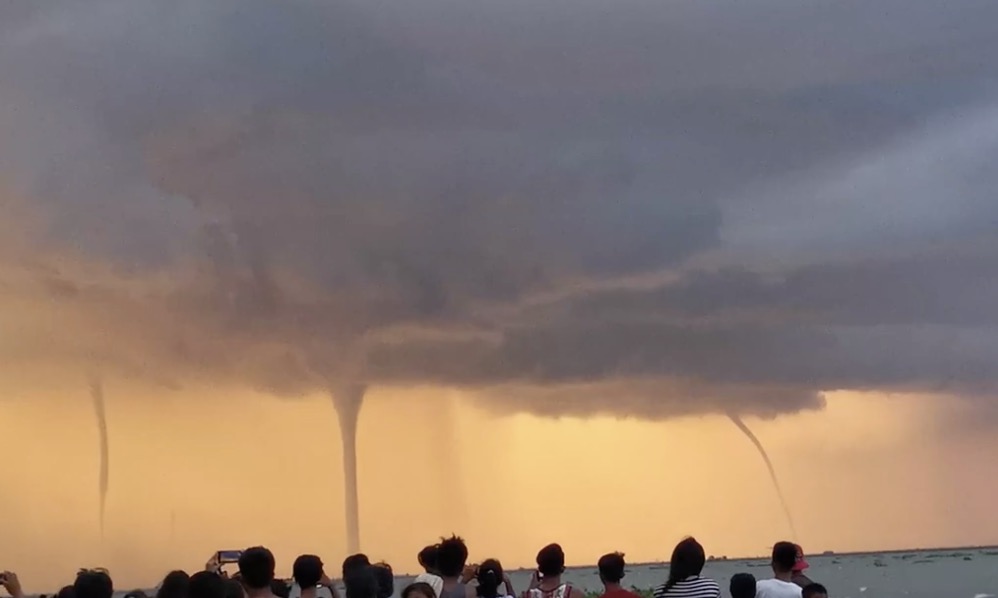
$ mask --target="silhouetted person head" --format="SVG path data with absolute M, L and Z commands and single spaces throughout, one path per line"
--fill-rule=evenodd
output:
M 351 567 L 344 576 L 344 582 L 346 594 L 346 598 L 377 598 L 378 594 L 378 585 L 376 575 L 371 565 Z
M 778 577 L 782 576 L 787 577 L 791 575 L 797 559 L 797 548 L 792 542 L 782 541 L 776 543 L 773 548 L 772 555 L 772 567 L 774 572 Z
M 239 580 L 235 579 L 225 579 L 225 598 L 245 598 L 245 590 Z
M 382 562 L 372 566 L 373 571 L 378 587 L 377 594 L 377 598 L 390 598 L 394 593 L 394 575 L 391 566 L 386 563 Z
M 565 555 L 563 550 L 559 544 L 555 543 L 546 546 L 539 551 L 536 558 L 537 569 L 543 577 L 555 577 L 559 576 L 564 572 L 565 566 Z
M 601 582 L 605 585 L 618 585 L 623 578 L 625 573 L 625 565 L 624 554 L 619 552 L 604 554 L 598 561 L 598 569 Z
M 746 573 L 738 573 L 732 576 L 729 586 L 729 591 L 732 598 L 755 598 L 756 594 L 756 579 L 752 574 Z
M 806 586 L 802 589 L 802 598 L 828 598 L 828 590 L 822 585 L 817 583 L 813 583 Z
M 303 589 L 317 586 L 324 573 L 324 565 L 320 557 L 313 555 L 301 555 L 293 562 L 292 575 L 299 587 Z
M 504 582 L 504 572 L 500 562 L 495 559 L 487 559 L 480 564 L 476 573 L 477 586 L 476 589 L 476 595 L 480 598 L 495 598 L 500 597 L 499 588 Z
M 468 556 L 468 549 L 463 539 L 457 536 L 453 536 L 442 540 L 438 546 L 437 557 L 437 564 L 440 575 L 445 578 L 457 578 L 461 576 L 465 567 Z
M 125 594 L 123 598 L 148 598 L 146 592 L 140 589 L 135 589 Z
M 247 549 L 241 555 L 238 561 L 238 568 L 241 581 L 247 592 L 251 593 L 271 590 L 271 585 L 275 577 L 275 560 L 271 551 L 266 548 L 258 546 Z
M 343 562 L 342 567 L 342 573 L 344 580 L 350 571 L 356 569 L 360 569 L 371 565 L 369 558 L 365 554 L 359 553 L 347 557 Z
M 218 574 L 212 571 L 201 571 L 190 577 L 188 587 L 188 598 L 226 598 L 226 581 Z
M 114 592 L 112 580 L 107 571 L 101 570 L 81 570 L 77 575 L 73 585 L 74 594 L 74 598 L 112 598 Z
M 426 573 L 434 574 L 438 574 L 438 555 L 439 549 L 438 545 L 431 545 L 425 547 L 419 552 L 418 557 L 419 564 L 423 567 Z
M 438 598 L 432 586 L 424 582 L 416 582 L 406 586 L 402 591 L 400 598 Z
M 170 572 L 164 577 L 156 594 L 156 598 L 187 598 L 190 577 L 185 571 L 179 570 L 175 570 Z
M 54 598 L 75 598 L 75 590 L 73 585 L 67 585 L 60 589 Z
M 679 582 L 690 577 L 699 576 L 702 571 L 706 561 L 705 550 L 694 537 L 688 537 L 679 542 L 674 549 L 670 561 L 669 576 L 664 589 L 669 590 Z

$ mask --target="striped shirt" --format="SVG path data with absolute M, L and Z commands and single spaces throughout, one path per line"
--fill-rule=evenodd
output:
M 654 598 L 721 598 L 721 591 L 719 586 L 714 580 L 697 576 L 691 576 L 678 582 L 666 591 L 664 584 L 654 590 Z

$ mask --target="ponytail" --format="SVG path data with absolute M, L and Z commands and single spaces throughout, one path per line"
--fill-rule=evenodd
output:
M 486 570 L 481 573 L 478 578 L 478 585 L 476 592 L 479 598 L 498 598 L 498 589 L 500 582 L 496 576 L 495 571 L 491 570 Z
M 499 598 L 498 588 L 504 581 L 503 571 L 499 562 L 493 559 L 489 559 L 482 563 L 478 570 L 476 577 L 478 584 L 476 591 L 477 598 Z

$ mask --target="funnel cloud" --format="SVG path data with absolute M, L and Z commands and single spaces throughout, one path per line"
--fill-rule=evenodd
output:
M 797 540 L 797 532 L 791 512 L 774 467 L 767 452 L 759 439 L 737 414 L 729 413 L 728 416 L 734 425 L 745 435 L 758 451 L 765 464 L 784 513 L 786 517 L 788 526 L 794 540 Z
M 106 506 L 109 483 L 109 449 L 108 434 L 103 387 L 100 378 L 94 377 L 90 383 L 90 389 L 99 437 L 99 470 L 98 477 L 99 499 L 99 526 L 102 539 L 105 533 Z
M 360 412 L 367 386 L 360 384 L 342 384 L 334 387 L 331 391 L 331 396 L 338 418 L 342 439 L 345 507 L 347 538 L 347 550 L 351 555 L 360 552 L 360 530 L 359 497 L 357 467 L 357 431 Z

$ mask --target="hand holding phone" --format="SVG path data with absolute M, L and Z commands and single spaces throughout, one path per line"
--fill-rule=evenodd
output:
M 536 589 L 539 587 L 542 577 L 543 577 L 539 570 L 535 570 L 532 575 L 529 586 L 529 589 Z
M 242 550 L 221 550 L 216 553 L 216 559 L 219 565 L 233 564 L 238 562 L 243 552 Z
M 205 570 L 209 572 L 214 572 L 216 573 L 220 571 L 220 564 L 218 560 L 218 551 L 209 558 L 205 565 Z
M 10 594 L 14 598 L 23 598 L 23 592 L 18 578 L 15 572 L 3 571 L 0 575 L 0 583 Z
M 239 550 L 221 550 L 215 552 L 206 564 L 206 570 L 217 573 L 222 573 L 222 567 L 227 564 L 238 563 L 243 551 Z

